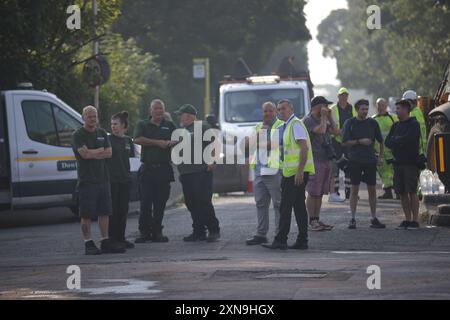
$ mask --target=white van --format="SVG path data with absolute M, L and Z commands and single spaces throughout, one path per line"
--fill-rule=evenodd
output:
M 249 135 L 257 123 L 262 121 L 262 111 L 261 107 L 264 102 L 270 101 L 276 103 L 283 99 L 288 99 L 293 103 L 295 115 L 301 119 L 310 112 L 310 93 L 313 89 L 309 87 L 309 77 L 285 78 L 281 78 L 275 75 L 269 76 L 260 76 L 250 77 L 244 80 L 225 80 L 220 83 L 219 90 L 217 115 L 220 128 L 225 137 L 229 137 L 224 142 L 226 147 L 227 144 L 237 146 L 237 153 L 244 152 L 244 138 Z M 214 192 L 222 192 L 247 191 L 249 176 L 248 166 L 244 165 L 220 165 L 215 172 L 214 177 Z
M 0 209 L 41 208 L 60 206 L 70 207 L 75 213 L 77 205 L 76 188 L 77 177 L 75 157 L 71 145 L 71 134 L 82 125 L 82 116 L 53 94 L 47 92 L 34 90 L 12 90 L 1 92 L 0 101 Z M 137 154 L 136 158 L 130 159 L 134 182 L 140 161 Z M 131 194 L 137 194 L 134 189 Z

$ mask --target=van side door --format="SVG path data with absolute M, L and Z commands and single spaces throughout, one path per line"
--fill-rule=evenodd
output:
M 81 121 L 68 112 L 67 107 L 60 104 L 58 100 L 51 95 L 29 93 L 31 94 L 18 94 L 13 97 L 14 102 L 16 123 L 17 151 L 18 181 L 13 184 L 13 207 L 43 207 L 59 205 L 70 205 L 76 185 L 76 161 L 71 146 L 71 137 L 73 132 L 82 125 Z

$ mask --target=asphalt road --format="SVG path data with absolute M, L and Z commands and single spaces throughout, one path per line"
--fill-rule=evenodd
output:
M 171 241 L 166 244 L 142 244 L 124 254 L 93 256 L 85 256 L 79 225 L 68 209 L 55 209 L 20 213 L 15 217 L 4 215 L 0 218 L 0 299 L 239 299 L 450 299 L 450 229 L 423 226 L 418 231 L 398 231 L 394 229 L 402 219 L 399 201 L 385 201 L 379 204 L 380 220 L 387 224 L 387 230 L 374 230 L 369 228 L 369 211 L 365 191 L 358 212 L 358 230 L 348 230 L 348 203 L 332 204 L 325 202 L 322 214 L 323 220 L 335 224 L 335 229 L 328 232 L 310 232 L 310 250 L 302 252 L 292 250 L 272 251 L 259 246 L 251 247 L 245 245 L 245 239 L 254 234 L 256 215 L 253 198 L 245 196 L 228 196 L 214 199 L 217 215 L 221 223 L 222 239 L 215 243 L 184 243 L 181 239 L 191 231 L 190 215 L 183 206 L 168 210 L 164 222 L 164 231 Z M 73 264 L 80 268 L 81 289 L 69 290 L 67 286 L 67 268 Z M 380 267 L 380 289 L 369 290 L 367 284 L 368 277 L 367 268 L 373 265 Z M 137 214 L 129 216 L 127 232 L 131 240 L 137 233 Z M 290 243 L 294 240 L 296 226 L 293 221 Z M 98 240 L 99 234 L 94 225 L 94 237 Z

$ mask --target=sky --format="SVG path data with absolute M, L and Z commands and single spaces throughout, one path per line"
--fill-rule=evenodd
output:
M 347 8 L 347 0 L 309 0 L 305 7 L 306 25 L 311 34 L 312 38 L 308 45 L 309 67 L 310 73 L 312 80 L 315 85 L 321 85 L 326 84 L 339 85 L 339 81 L 337 78 L 337 68 L 335 59 L 324 58 L 322 54 L 322 46 L 317 40 L 317 27 L 333 10 L 341 8 Z

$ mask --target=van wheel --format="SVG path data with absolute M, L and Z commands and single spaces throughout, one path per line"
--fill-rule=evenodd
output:
M 439 118 L 435 120 L 434 125 L 431 127 L 430 132 L 428 137 L 427 150 L 427 168 L 433 172 L 436 172 L 436 157 L 435 150 L 434 135 L 437 134 L 448 132 L 450 132 L 450 123 L 447 119 L 439 117 Z

